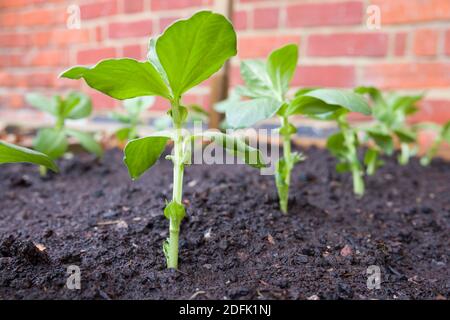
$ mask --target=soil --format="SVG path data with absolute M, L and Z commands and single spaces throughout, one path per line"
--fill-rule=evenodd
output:
M 6 165 L 0 168 L 0 299 L 308 299 L 448 299 L 450 295 L 449 257 L 450 187 L 450 163 L 436 159 L 430 167 L 424 168 L 414 158 L 408 166 L 400 166 L 392 159 L 374 176 L 367 179 L 367 194 L 360 200 L 352 195 L 351 176 L 334 172 L 335 160 L 325 151 L 313 147 L 304 151 L 308 159 L 297 166 L 293 172 L 289 215 L 280 214 L 272 176 L 261 176 L 257 170 L 241 165 L 194 165 L 187 168 L 185 176 L 184 195 L 188 216 L 182 223 L 180 238 L 180 271 L 166 270 L 161 244 L 168 234 L 168 223 L 162 213 L 165 200 L 171 197 L 172 168 L 170 161 L 162 160 L 138 181 L 132 183 L 122 162 L 122 151 L 110 150 L 100 162 L 85 154 L 61 161 L 61 174 L 40 178 L 35 167 L 23 164 Z M 69 290 L 66 286 L 68 265 L 78 265 L 81 271 L 81 290 Z M 372 265 L 380 266 L 381 288 L 369 290 L 367 286 L 367 268 Z

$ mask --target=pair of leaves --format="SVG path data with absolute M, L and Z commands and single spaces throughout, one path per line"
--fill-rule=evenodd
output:
M 22 147 L 18 146 L 2 141 L 0 141 L 0 164 L 5 163 L 23 163 L 21 162 L 31 163 L 43 166 L 48 168 L 57 173 L 58 168 L 54 162 L 46 155 L 42 153 Z
M 124 160 L 132 179 L 137 179 L 146 171 L 155 164 L 164 150 L 168 141 L 173 138 L 174 134 L 172 131 L 162 131 L 154 133 L 150 136 L 130 141 L 126 146 L 124 152 L 125 155 Z M 199 135 L 188 136 L 183 138 L 189 142 L 201 138 L 211 141 L 222 147 L 230 153 L 244 160 L 246 164 L 258 168 L 266 167 L 261 153 L 257 149 L 250 146 L 239 138 L 228 135 L 218 132 L 211 132 L 207 131 Z
M 92 68 L 82 67 L 74 67 L 62 73 L 61 77 L 76 79 L 84 78 L 89 86 L 114 98 L 122 100 L 136 97 L 157 95 L 171 100 L 176 99 L 191 88 L 202 82 L 218 71 L 227 59 L 236 54 L 236 35 L 230 22 L 221 15 L 206 11 L 200 11 L 187 20 L 181 20 L 168 27 L 162 35 L 150 42 L 149 62 L 141 62 L 131 59 L 112 59 L 102 61 Z
M 245 87 L 238 87 L 235 94 L 225 103 L 218 106 L 225 110 L 227 124 L 234 128 L 242 128 L 249 127 L 262 120 L 270 118 L 275 115 L 284 104 L 284 97 L 288 90 L 290 82 L 294 75 L 296 69 L 298 57 L 298 49 L 297 45 L 291 44 L 283 47 L 272 52 L 268 58 L 266 63 L 258 60 L 250 60 L 241 62 L 241 75 L 245 83 Z M 241 95 L 252 99 L 241 101 Z
M 62 156 L 67 151 L 68 145 L 68 141 L 67 137 L 70 136 L 76 139 L 84 149 L 85 149 L 101 158 L 103 151 L 101 147 L 94 139 L 91 134 L 72 129 L 63 129 L 61 130 L 53 128 L 40 129 L 33 142 L 34 148 L 38 151 L 48 155 L 52 159 L 56 159 Z
M 79 92 L 71 92 L 65 98 L 58 96 L 53 96 L 51 99 L 37 93 L 31 93 L 26 95 L 27 102 L 34 107 L 42 111 L 50 114 L 59 119 L 71 119 L 75 120 L 88 117 L 92 111 L 92 105 L 89 97 Z
M 125 100 L 123 104 L 126 114 L 115 112 L 111 113 L 110 116 L 113 119 L 127 125 L 127 126 L 119 129 L 115 132 L 116 136 L 120 141 L 124 141 L 128 139 L 132 139 L 136 138 L 137 134 L 137 130 L 136 126 L 140 123 L 139 118 L 142 112 L 147 108 L 151 107 L 156 99 L 152 96 L 145 96 Z

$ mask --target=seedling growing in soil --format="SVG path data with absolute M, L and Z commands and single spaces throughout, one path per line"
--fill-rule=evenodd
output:
M 124 124 L 124 127 L 116 131 L 116 136 L 119 141 L 125 141 L 134 139 L 138 137 L 138 133 L 137 128 L 140 123 L 141 125 L 140 117 L 143 111 L 153 105 L 155 98 L 152 96 L 147 96 L 145 97 L 140 97 L 124 100 L 123 105 L 126 112 L 125 114 L 117 112 L 113 112 L 110 116 L 114 119 Z
M 384 97 L 378 88 L 371 87 L 360 87 L 354 90 L 361 94 L 368 94 L 373 102 L 373 117 L 375 121 L 372 125 L 363 128 L 366 136 L 366 140 L 371 140 L 375 143 L 368 150 L 365 156 L 365 160 L 367 167 L 367 174 L 372 175 L 378 167 L 383 164 L 379 157 L 380 154 L 392 155 L 395 149 L 394 145 L 397 140 L 400 145 L 400 154 L 397 161 L 404 166 L 409 162 L 409 158 L 416 153 L 416 132 L 407 123 L 407 118 L 418 111 L 416 104 L 424 97 L 422 95 L 406 96 L 398 96 L 392 95 Z
M 46 155 L 42 153 L 12 144 L 0 140 L 0 164 L 7 163 L 30 163 L 39 165 L 50 169 L 55 172 L 57 172 L 58 168 L 54 162 Z
M 78 130 L 70 129 L 65 127 L 65 122 L 68 118 L 73 120 L 86 118 L 92 113 L 92 107 L 90 98 L 80 93 L 72 92 L 65 98 L 55 94 L 51 99 L 36 93 L 28 94 L 26 98 L 27 102 L 34 107 L 55 117 L 56 121 L 54 128 L 44 128 L 39 130 L 37 135 L 33 142 L 34 149 L 47 155 L 52 159 L 55 160 L 65 154 L 68 148 L 68 137 L 73 137 L 80 143 L 83 148 L 99 157 L 102 155 L 102 148 L 94 139 L 92 135 Z M 44 166 L 40 166 L 40 171 L 42 176 L 46 175 L 48 169 Z
M 441 145 L 446 142 L 446 143 L 450 144 L 450 120 L 447 123 L 441 126 L 437 124 L 433 123 L 424 123 L 418 125 L 418 129 L 432 130 L 436 132 L 436 137 L 426 154 L 422 157 L 420 161 L 422 165 L 427 166 L 431 163 L 432 159 L 435 157 Z
M 347 112 L 343 112 L 335 118 L 340 131 L 330 136 L 327 141 L 327 147 L 332 154 L 340 161 L 336 166 L 336 171 L 341 173 L 350 171 L 352 173 L 353 185 L 353 190 L 356 195 L 361 196 L 365 193 L 365 186 L 363 177 L 364 175 L 364 167 L 361 163 L 358 157 L 358 148 L 360 144 L 358 130 L 359 129 L 351 126 L 347 119 Z
M 172 120 L 173 129 L 157 132 L 149 136 L 131 141 L 126 145 L 124 161 L 132 178 L 137 179 L 156 162 L 170 139 L 174 144 L 174 153 L 168 157 L 173 163 L 173 192 L 172 201 L 167 204 L 164 210 L 164 216 L 170 220 L 169 238 L 163 245 L 168 268 L 178 268 L 178 243 L 180 224 L 185 215 L 185 208 L 182 201 L 183 174 L 185 165 L 190 164 L 191 156 L 191 145 L 194 140 L 203 138 L 213 141 L 239 156 L 243 157 L 247 164 L 257 167 L 264 167 L 258 150 L 251 147 L 236 138 L 217 132 L 206 132 L 199 135 L 191 135 L 183 126 L 188 116 L 188 109 L 181 104 L 182 95 L 190 89 L 207 79 L 221 68 L 225 61 L 236 54 L 236 34 L 230 22 L 221 15 L 206 11 L 200 11 L 187 20 L 181 20 L 169 26 L 161 36 L 150 41 L 148 61 L 140 62 L 130 59 L 117 59 L 103 60 L 92 68 L 75 67 L 63 73 L 62 77 L 74 79 L 84 78 L 88 85 L 116 99 L 128 99 L 140 96 L 158 95 L 168 100 L 171 106 L 169 113 Z
M 291 80 L 296 70 L 298 58 L 298 45 L 290 44 L 272 52 L 266 62 L 255 60 L 249 60 L 241 62 L 241 75 L 245 83 L 243 87 L 238 87 L 227 101 L 219 105 L 219 110 L 225 110 L 226 116 L 226 125 L 236 128 L 244 128 L 249 127 L 262 120 L 270 118 L 276 115 L 280 120 L 279 132 L 283 141 L 283 157 L 277 163 L 275 176 L 281 210 L 286 214 L 288 210 L 288 201 L 291 172 L 295 164 L 304 159 L 303 155 L 291 151 L 291 137 L 298 131 L 290 120 L 293 116 L 300 115 L 318 118 L 333 118 L 347 110 L 370 114 L 370 110 L 366 102 L 357 94 L 340 90 L 328 89 L 304 89 L 297 91 L 293 99 L 286 98 Z M 248 99 L 242 101 L 241 96 Z

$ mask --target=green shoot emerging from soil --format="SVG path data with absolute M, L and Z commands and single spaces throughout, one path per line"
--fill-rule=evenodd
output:
M 298 115 L 320 118 L 334 118 L 344 110 L 359 112 L 370 115 L 370 109 L 363 99 L 354 93 L 330 89 L 303 89 L 296 92 L 294 99 L 288 99 L 287 95 L 290 83 L 295 73 L 298 59 L 298 45 L 290 44 L 272 52 L 266 62 L 255 60 L 242 61 L 241 66 L 241 74 L 246 86 L 239 87 L 226 101 L 217 106 L 226 113 L 226 125 L 233 128 L 244 128 L 249 127 L 262 120 L 277 116 L 280 121 L 279 132 L 282 138 L 283 150 L 283 156 L 277 163 L 275 176 L 281 211 L 287 213 L 288 209 L 289 189 L 291 172 L 296 163 L 304 159 L 302 155 L 291 151 L 291 137 L 298 131 L 291 121 L 293 116 Z M 241 96 L 248 99 L 242 101 Z
M 440 146 L 444 143 L 450 144 L 450 120 L 448 122 L 441 126 L 437 124 L 433 123 L 423 123 L 418 125 L 418 130 L 431 130 L 436 133 L 436 137 L 431 146 L 425 155 L 420 160 L 422 165 L 427 166 L 429 165 L 438 152 Z
M 152 106 L 155 100 L 154 96 L 143 96 L 145 97 L 140 97 L 124 100 L 123 105 L 126 112 L 125 114 L 116 112 L 111 113 L 111 117 L 125 125 L 124 127 L 116 131 L 116 136 L 119 141 L 125 141 L 134 139 L 138 137 L 138 133 L 137 128 L 140 123 L 141 125 L 140 117 L 142 113 L 148 108 Z
M 422 95 L 406 96 L 399 96 L 392 94 L 388 96 L 383 96 L 380 90 L 373 87 L 360 87 L 354 90 L 358 93 L 369 95 L 373 103 L 373 117 L 375 121 L 372 125 L 363 127 L 366 139 L 373 141 L 372 145 L 368 150 L 365 156 L 365 162 L 367 166 L 367 174 L 373 175 L 377 168 L 384 163 L 378 158 L 380 154 L 392 155 L 395 148 L 395 142 L 398 142 L 400 146 L 400 154 L 397 161 L 404 166 L 409 162 L 410 157 L 416 153 L 416 132 L 407 123 L 407 118 L 418 111 L 416 105 L 423 97 Z
M 178 241 L 181 221 L 185 216 L 185 208 L 182 201 L 183 173 L 185 165 L 190 164 L 192 142 L 197 139 L 211 140 L 237 155 L 243 157 L 247 164 L 257 167 L 265 166 L 260 161 L 261 157 L 258 150 L 251 147 L 236 138 L 217 132 L 205 132 L 200 135 L 192 135 L 183 128 L 188 116 L 188 110 L 181 102 L 182 95 L 190 89 L 207 79 L 221 68 L 225 61 L 236 54 L 236 35 L 232 25 L 224 16 L 207 11 L 200 11 L 187 20 L 180 20 L 170 26 L 156 39 L 150 40 L 148 61 L 140 62 L 130 59 L 113 59 L 101 61 L 92 68 L 75 67 L 63 73 L 62 77 L 74 79 L 84 78 L 88 85 L 116 99 L 128 99 L 140 96 L 158 95 L 170 101 L 171 108 L 168 113 L 172 120 L 173 129 L 160 131 L 146 137 L 130 141 L 125 148 L 125 156 L 124 161 L 132 178 L 137 179 L 157 161 L 164 150 L 169 140 L 173 140 L 174 152 L 168 157 L 173 163 L 173 191 L 172 200 L 165 206 L 164 213 L 170 224 L 168 240 L 162 245 L 165 254 L 168 268 L 178 268 Z
M 50 99 L 37 93 L 28 94 L 26 97 L 27 102 L 34 107 L 55 117 L 56 121 L 54 128 L 44 128 L 39 130 L 37 135 L 33 142 L 34 149 L 47 155 L 52 159 L 55 160 L 65 154 L 68 148 L 68 137 L 73 137 L 80 143 L 83 148 L 99 157 L 102 155 L 102 148 L 94 139 L 91 134 L 77 130 L 66 128 L 65 121 L 68 119 L 76 120 L 88 117 L 92 111 L 92 107 L 90 98 L 80 93 L 72 92 L 65 98 L 58 96 L 54 96 Z M 42 176 L 46 175 L 48 169 L 44 166 L 40 166 L 40 171 Z
M 7 163 L 30 163 L 42 166 L 43 167 L 48 168 L 57 173 L 58 168 L 52 159 L 51 159 L 46 155 L 37 151 L 32 150 L 2 141 L 0 141 L 0 164 Z
M 340 131 L 330 136 L 327 141 L 327 147 L 334 156 L 338 158 L 339 162 L 336 166 L 336 171 L 341 173 L 350 171 L 352 173 L 353 185 L 353 190 L 356 195 L 361 196 L 365 193 L 365 186 L 363 177 L 364 175 L 364 167 L 360 162 L 358 155 L 358 148 L 360 144 L 359 140 L 358 129 L 351 126 L 347 120 L 347 111 L 335 117 Z

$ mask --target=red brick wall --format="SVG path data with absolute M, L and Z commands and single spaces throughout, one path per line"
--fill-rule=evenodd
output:
M 427 100 L 423 103 L 421 113 L 416 119 L 442 121 L 450 119 L 450 0 L 234 0 L 234 21 L 239 37 L 239 57 L 232 62 L 232 84 L 239 83 L 239 58 L 263 57 L 274 48 L 286 43 L 294 42 L 300 45 L 300 57 L 298 71 L 293 82 L 297 86 L 324 86 L 350 88 L 357 85 L 374 85 L 387 89 L 396 89 L 405 93 L 427 91 Z M 58 79 L 57 75 L 68 66 L 76 64 L 91 64 L 103 58 L 126 56 L 144 60 L 149 36 L 158 34 L 176 18 L 186 17 L 194 11 L 207 8 L 213 9 L 219 0 L 51 0 L 0 0 L 0 108 L 20 108 L 24 106 L 23 94 L 28 91 L 40 91 L 48 93 L 76 88 L 80 88 L 92 94 L 96 108 L 104 108 L 116 105 L 115 101 L 88 88 L 80 82 Z M 378 5 L 381 10 L 381 30 L 370 30 L 366 25 L 367 17 L 366 10 L 369 5 Z M 81 10 L 81 29 L 67 29 L 66 22 L 68 17 L 67 8 L 70 4 L 78 4 Z M 191 92 L 187 98 L 188 102 L 207 103 L 209 87 L 205 84 Z M 164 107 L 164 102 L 159 100 L 158 107 Z

